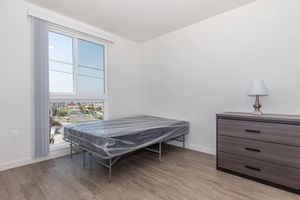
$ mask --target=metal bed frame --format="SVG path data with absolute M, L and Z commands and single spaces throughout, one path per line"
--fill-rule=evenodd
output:
M 92 170 L 92 164 L 93 160 L 97 163 L 107 168 L 108 168 L 108 174 L 109 182 L 111 182 L 112 176 L 112 167 L 121 157 L 125 155 L 141 149 L 144 149 L 158 154 L 159 156 L 159 161 L 161 160 L 162 152 L 162 143 L 165 143 L 171 140 L 182 142 L 182 148 L 185 149 L 185 134 L 184 134 L 177 136 L 173 137 L 169 137 L 152 144 L 145 147 L 141 148 L 128 152 L 125 153 L 118 156 L 107 158 L 105 158 L 101 155 L 96 152 L 93 151 L 88 149 L 81 145 L 67 138 L 64 138 L 64 140 L 70 143 L 70 156 L 72 160 L 73 154 L 73 146 L 75 146 L 82 150 L 83 154 L 83 166 L 85 169 L 86 165 L 86 153 L 89 153 L 90 158 L 89 163 L 89 169 Z M 158 149 L 155 149 L 149 147 L 155 145 L 158 144 Z

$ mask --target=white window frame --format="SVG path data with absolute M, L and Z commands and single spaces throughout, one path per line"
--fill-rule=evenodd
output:
M 108 57 L 108 44 L 92 36 L 79 32 L 75 31 L 53 24 L 48 24 L 48 33 L 52 32 L 67 36 L 72 38 L 73 42 L 72 43 L 73 47 L 72 51 L 73 51 L 73 92 L 71 93 L 49 93 L 49 101 L 52 102 L 70 101 L 87 102 L 103 102 L 104 106 L 104 118 L 105 120 L 109 118 L 108 113 Z M 77 61 L 78 57 L 77 55 L 78 51 L 77 47 L 78 39 L 80 39 L 97 44 L 104 46 L 104 83 L 104 95 L 98 97 L 96 96 L 92 97 L 78 96 L 76 92 L 77 88 Z
M 76 85 L 77 79 L 76 81 L 77 67 L 77 55 L 75 55 L 77 50 L 76 51 L 76 46 L 77 42 L 75 42 L 76 37 L 75 34 L 62 29 L 57 28 L 54 26 L 49 26 L 48 29 L 48 35 L 50 31 L 51 32 L 62 35 L 68 37 L 70 37 L 72 40 L 72 53 L 73 77 L 73 91 L 69 93 L 69 92 L 64 93 L 58 92 L 54 92 L 50 93 L 50 99 L 56 99 L 56 97 L 64 97 L 71 96 L 75 97 L 76 95 Z

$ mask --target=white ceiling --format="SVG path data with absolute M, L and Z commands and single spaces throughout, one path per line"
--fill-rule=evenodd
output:
M 133 41 L 142 42 L 159 36 L 181 28 L 190 25 L 199 21 L 216 15 L 254 1 L 255 0 L 25 0 L 27 1 L 81 21 L 97 27 Z

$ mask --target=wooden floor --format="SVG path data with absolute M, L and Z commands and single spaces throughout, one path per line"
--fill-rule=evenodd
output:
M 144 199 L 155 200 L 171 200 L 175 199 L 182 200 L 188 199 L 215 200 L 231 200 L 235 199 L 240 200 L 275 200 L 300 199 L 300 196 L 268 186 L 215 170 L 215 156 L 165 145 L 164 144 L 162 161 L 158 162 L 157 155 L 150 152 L 142 152 L 119 161 L 113 168 L 113 172 L 112 183 L 108 183 L 107 176 L 107 170 L 102 167 L 95 164 L 92 172 L 87 168 L 82 168 L 81 156 L 77 155 L 72 158 L 64 157 L 0 172 L 0 200 L 15 200 L 19 199 L 34 200 L 85 200 L 93 200 L 97 199 L 102 200 L 140 200 Z

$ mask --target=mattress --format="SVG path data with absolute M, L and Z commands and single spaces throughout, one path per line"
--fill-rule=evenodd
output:
M 175 138 L 187 134 L 189 131 L 189 122 L 150 116 L 139 116 L 137 117 L 132 117 L 113 120 L 84 122 L 76 124 L 68 125 L 64 127 L 64 138 L 68 139 L 89 150 L 95 152 L 102 157 L 106 159 L 116 157 L 135 150 L 172 138 Z

